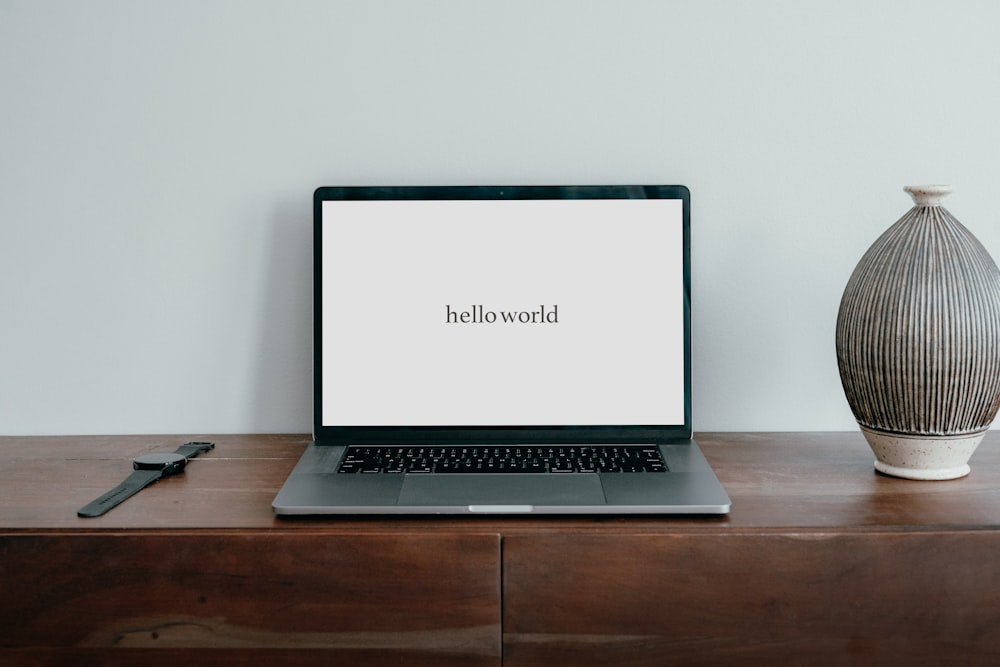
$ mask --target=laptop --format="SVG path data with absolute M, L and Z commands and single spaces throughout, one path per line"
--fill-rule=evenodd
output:
M 423 515 L 726 514 L 731 501 L 692 437 L 690 291 L 690 192 L 683 186 L 614 186 L 446 187 L 321 187 L 314 192 L 314 438 L 272 502 L 277 515 Z

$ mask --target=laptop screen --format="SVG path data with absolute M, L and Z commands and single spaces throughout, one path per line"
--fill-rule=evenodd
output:
M 408 188 L 320 188 L 316 193 L 315 274 L 316 429 L 319 434 L 466 431 L 560 433 L 596 430 L 661 432 L 665 429 L 690 432 L 689 299 L 687 189 L 667 186 L 584 187 Z

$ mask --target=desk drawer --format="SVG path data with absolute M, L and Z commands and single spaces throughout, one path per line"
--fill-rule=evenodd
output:
M 86 657 L 97 653 L 122 658 L 142 648 L 143 664 L 177 664 L 186 651 L 209 648 L 211 658 L 230 662 L 268 655 L 268 665 L 324 659 L 332 664 L 376 664 L 401 660 L 407 664 L 500 664 L 500 540 L 497 534 L 305 534 L 293 532 L 220 533 L 0 534 L 0 645 L 22 657 Z
M 997 664 L 1000 659 L 1000 531 L 971 531 L 742 533 L 612 534 L 539 534 L 506 537 L 504 544 L 504 664 L 516 666 L 592 665 L 875 664 Z

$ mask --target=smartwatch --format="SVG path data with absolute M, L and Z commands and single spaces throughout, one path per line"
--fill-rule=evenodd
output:
M 214 443 L 204 442 L 189 442 L 178 448 L 175 452 L 146 454 L 136 457 L 133 462 L 134 472 L 119 485 L 86 505 L 77 512 L 78 516 L 86 518 L 100 516 L 149 485 L 163 477 L 175 474 L 183 471 L 188 460 L 214 448 Z

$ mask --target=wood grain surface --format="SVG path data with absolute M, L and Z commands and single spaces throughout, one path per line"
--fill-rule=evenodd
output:
M 733 501 L 732 514 L 723 517 L 411 518 L 279 519 L 269 505 L 309 440 L 303 435 L 0 437 L 0 664 L 460 664 L 559 665 L 776 664 L 1000 664 L 1000 438 L 991 432 L 972 459 L 970 476 L 945 482 L 916 482 L 879 475 L 861 433 L 708 433 L 697 438 Z M 128 475 L 132 457 L 202 439 L 216 441 L 217 449 L 192 461 L 183 474 L 161 480 L 99 519 L 80 519 L 74 512 Z
M 381 655 L 396 653 L 433 663 L 459 657 L 472 664 L 498 664 L 500 656 L 500 621 L 499 536 L 494 534 L 426 535 L 407 533 L 334 536 L 298 533 L 169 533 L 9 534 L 0 536 L 0 561 L 3 565 L 3 601 L 0 605 L 0 636 L 4 648 L 64 647 L 74 651 L 104 649 L 221 649 L 234 653 L 276 648 L 301 657 L 300 650 L 324 655 L 327 660 L 374 651 Z

